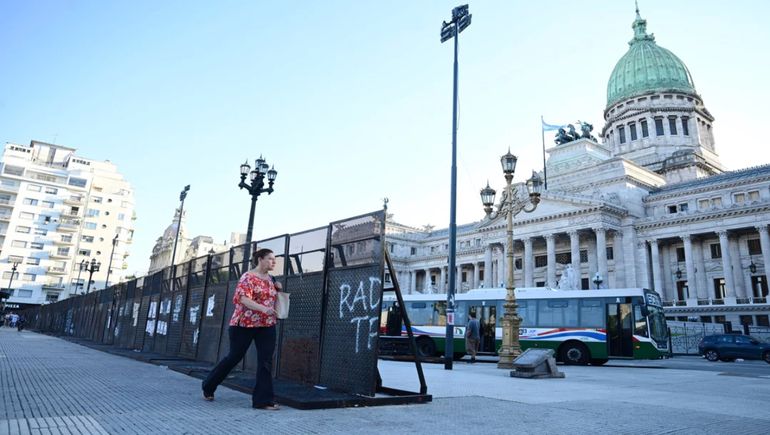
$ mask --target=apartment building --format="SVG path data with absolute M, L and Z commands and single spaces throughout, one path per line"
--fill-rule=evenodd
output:
M 127 268 L 126 260 L 132 243 L 135 217 L 133 188 L 118 171 L 116 165 L 108 161 L 98 161 L 77 156 L 76 149 L 32 140 L 29 146 L 6 143 L 0 163 L 0 270 L 2 274 L 0 285 L 10 296 L 5 302 L 11 307 L 22 307 L 28 304 L 40 304 L 64 299 L 73 294 L 105 288 L 106 284 L 121 281 Z M 92 264 L 98 264 L 98 268 L 91 273 Z

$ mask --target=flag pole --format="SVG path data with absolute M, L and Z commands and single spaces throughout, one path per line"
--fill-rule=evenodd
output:
M 543 167 L 544 179 L 544 189 L 546 190 L 548 189 L 547 185 L 547 181 L 546 158 L 545 152 L 544 131 L 544 120 L 542 114 L 541 117 L 541 135 L 542 143 L 543 161 L 544 169 Z

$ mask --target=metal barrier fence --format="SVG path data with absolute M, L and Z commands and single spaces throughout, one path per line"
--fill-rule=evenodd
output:
M 73 296 L 65 300 L 26 311 L 29 327 L 48 333 L 76 337 L 124 348 L 214 363 L 225 356 L 229 348 L 226 330 L 233 310 L 233 296 L 241 271 L 245 253 L 257 248 L 271 248 L 277 257 L 276 278 L 292 296 L 289 318 L 279 322 L 275 370 L 277 377 L 355 394 L 374 396 L 377 385 L 377 346 L 384 269 L 383 242 L 385 231 L 384 210 L 330 223 L 325 227 L 261 241 L 233 248 L 226 252 L 206 256 L 86 295 Z M 241 368 L 255 369 L 257 352 L 252 348 L 245 358 Z
M 763 326 L 759 326 L 749 325 L 749 334 L 766 342 L 770 342 L 770 327 Z
M 708 335 L 720 334 L 724 333 L 724 325 L 717 323 L 687 322 L 676 321 L 667 321 L 671 336 L 672 354 L 695 355 L 699 354 L 698 348 L 698 344 L 702 338 Z

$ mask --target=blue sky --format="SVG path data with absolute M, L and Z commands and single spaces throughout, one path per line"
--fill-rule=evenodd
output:
M 412 225 L 448 226 L 451 132 L 452 45 L 439 43 L 439 27 L 458 3 L 445 1 L 284 1 L 5 1 L 0 4 L 0 141 L 25 144 L 34 139 L 75 147 L 82 156 L 113 161 L 135 188 L 138 218 L 129 272 L 144 273 L 154 241 L 171 221 L 181 187 L 192 184 L 186 203 L 188 234 L 226 239 L 231 231 L 245 232 L 250 199 L 237 189 L 239 164 L 263 154 L 279 172 L 275 194 L 258 199 L 255 239 L 317 227 L 330 221 L 378 209 L 386 196 L 397 221 Z M 604 0 L 482 1 L 469 4 L 474 21 L 460 38 L 460 106 L 458 144 L 458 224 L 483 218 L 478 192 L 488 179 L 495 189 L 504 185 L 498 158 L 509 149 L 519 156 L 518 180 L 542 166 L 539 116 L 552 123 L 588 120 L 600 131 L 608 77 L 633 35 L 634 1 Z M 770 65 L 767 55 L 769 3 L 762 1 L 688 1 L 640 0 L 641 12 L 658 43 L 678 55 L 689 67 L 699 93 L 715 118 L 716 148 L 728 169 L 770 163 L 765 125 L 768 113 Z

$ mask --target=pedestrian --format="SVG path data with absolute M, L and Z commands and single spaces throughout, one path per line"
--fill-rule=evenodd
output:
M 477 351 L 480 339 L 480 324 L 476 317 L 476 313 L 472 312 L 468 314 L 470 318 L 466 327 L 465 337 L 466 353 L 471 356 L 471 363 L 475 363 Z
M 265 410 L 279 410 L 278 406 L 273 402 L 272 361 L 276 340 L 276 313 L 274 309 L 277 291 L 281 289 L 280 284 L 275 282 L 269 272 L 274 269 L 276 261 L 272 250 L 259 248 L 252 256 L 251 269 L 243 274 L 237 284 L 233 301 L 235 307 L 229 323 L 229 354 L 218 363 L 202 383 L 203 396 L 206 401 L 214 401 L 214 392 L 219 385 L 242 359 L 253 341 L 257 351 L 257 363 L 256 382 L 252 395 L 252 407 Z
M 17 320 L 17 331 L 20 332 L 21 332 L 24 327 L 26 320 L 26 318 L 23 314 L 19 316 Z

